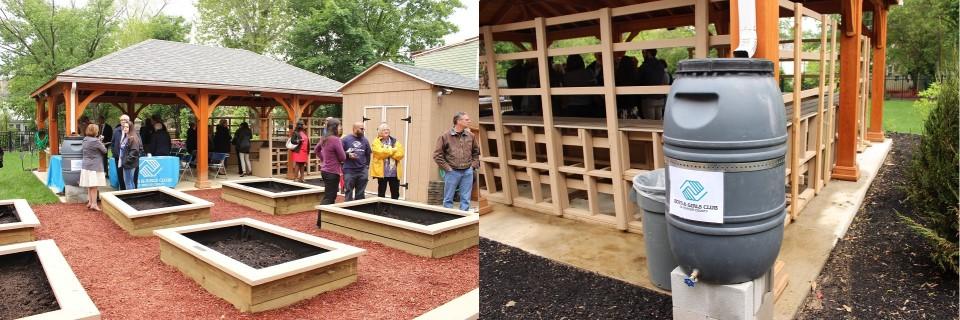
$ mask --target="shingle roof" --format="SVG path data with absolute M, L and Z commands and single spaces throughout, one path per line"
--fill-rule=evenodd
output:
M 444 70 L 431 69 L 403 64 L 399 64 L 386 61 L 382 61 L 377 64 L 369 68 L 340 87 L 340 92 L 345 87 L 361 77 L 365 74 L 379 65 L 385 66 L 433 85 L 452 88 L 478 91 L 479 85 L 477 80 L 473 80 L 453 72 Z
M 66 71 L 56 76 L 59 81 L 98 81 L 119 80 L 136 84 L 199 87 L 305 94 L 329 96 L 339 96 L 337 90 L 342 83 L 246 50 L 215 47 L 150 39 L 126 48 Z

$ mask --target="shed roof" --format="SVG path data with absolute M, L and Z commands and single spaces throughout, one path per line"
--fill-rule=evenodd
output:
M 477 91 L 479 90 L 479 85 L 477 80 L 470 79 L 456 73 L 449 71 L 426 68 L 384 61 L 380 61 L 341 86 L 338 91 L 341 91 L 372 70 L 380 66 L 383 66 L 405 74 L 435 86 Z
M 247 50 L 216 47 L 151 39 L 139 43 L 63 72 L 32 94 L 37 95 L 51 84 L 58 82 L 76 82 L 217 89 L 254 91 L 327 96 L 339 96 L 337 90 L 342 83 Z

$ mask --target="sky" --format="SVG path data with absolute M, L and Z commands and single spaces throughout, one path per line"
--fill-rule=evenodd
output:
M 459 30 L 458 32 L 445 36 L 444 40 L 446 44 L 455 43 L 478 35 L 479 13 L 479 0 L 461 0 L 466 8 L 458 9 L 448 19 L 458 26 Z M 195 22 L 197 15 L 197 11 L 194 5 L 195 0 L 168 0 L 163 12 L 170 15 L 174 15 L 183 17 L 190 22 Z M 157 0 L 150 0 L 150 3 L 158 8 L 161 1 Z

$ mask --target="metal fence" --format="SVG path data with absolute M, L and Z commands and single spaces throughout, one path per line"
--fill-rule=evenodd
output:
M 36 148 L 35 142 L 36 132 L 35 130 L 27 130 L 25 131 L 0 131 L 0 146 L 6 151 L 34 151 Z
M 893 76 L 892 76 L 887 76 L 885 79 L 885 97 L 888 99 L 914 99 L 918 98 L 918 94 L 929 87 L 933 80 L 928 77 Z

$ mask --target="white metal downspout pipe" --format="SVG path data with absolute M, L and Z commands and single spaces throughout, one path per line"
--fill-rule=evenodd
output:
M 738 57 L 749 58 L 754 56 L 757 46 L 757 41 L 756 15 L 755 0 L 739 0 L 737 9 L 739 14 L 739 45 L 734 52 L 734 57 Z
M 70 93 L 71 98 L 69 102 L 70 104 L 70 117 L 69 122 L 70 120 L 70 126 L 73 130 L 71 132 L 67 132 L 66 134 L 75 133 L 80 133 L 76 127 L 77 126 L 76 119 L 76 108 L 77 90 L 77 86 L 76 82 L 72 82 L 71 87 L 71 95 Z

